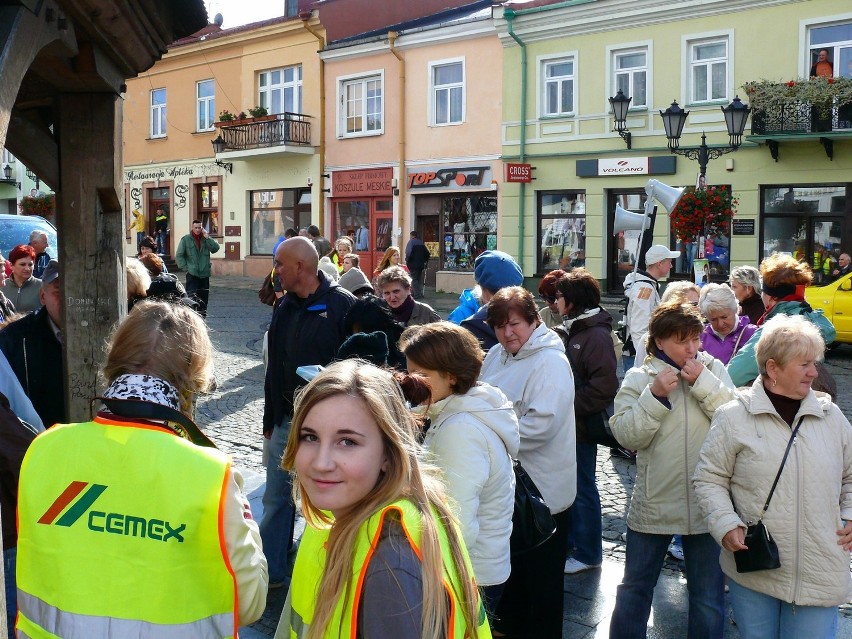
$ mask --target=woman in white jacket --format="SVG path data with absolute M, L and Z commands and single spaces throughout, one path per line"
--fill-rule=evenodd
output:
M 682 534 L 689 602 L 687 637 L 691 639 L 721 639 L 723 634 L 724 588 L 722 572 L 717 567 L 719 550 L 698 507 L 691 482 L 700 449 L 708 432 L 714 411 L 734 397 L 733 385 L 722 363 L 699 350 L 702 321 L 695 306 L 670 302 L 657 307 L 651 318 L 647 340 L 648 355 L 643 365 L 628 372 L 615 399 L 615 413 L 609 422 L 614 435 L 624 448 L 637 451 L 637 474 L 627 520 L 628 525 L 626 559 L 623 581 L 619 586 L 610 628 L 611 639 L 645 639 L 655 586 L 673 534 Z
M 576 453 L 573 376 L 561 339 L 541 322 L 532 293 L 520 287 L 506 287 L 495 294 L 487 307 L 487 322 L 494 330 L 499 343 L 490 349 L 485 359 L 480 379 L 500 389 L 513 404 L 520 428 L 520 446 L 518 458 L 542 494 L 556 521 L 557 531 L 549 541 L 512 562 L 512 572 L 499 605 L 497 629 L 507 635 L 534 636 L 538 639 L 561 639 L 563 610 L 563 574 L 569 525 L 569 509 L 576 495 Z
M 852 426 L 826 393 L 815 393 L 810 387 L 817 375 L 816 364 L 825 346 L 818 328 L 803 316 L 779 316 L 766 322 L 755 349 L 760 375 L 748 390 L 716 412 L 695 473 L 695 491 L 713 536 L 722 546 L 721 567 L 730 580 L 730 595 L 742 639 L 807 637 L 813 639 L 835 637 L 838 617 L 837 606 L 852 597 L 849 566 L 852 531 Z M 781 568 L 738 574 L 733 552 L 746 549 L 744 533 L 747 525 L 761 519 L 778 546 Z M 762 512 L 796 424 L 799 427 L 767 510 Z
M 511 404 L 501 391 L 485 383 L 477 383 L 482 363 L 482 353 L 479 343 L 471 332 L 447 321 L 407 328 L 401 339 L 401 350 L 406 354 L 408 373 L 423 375 L 429 382 L 432 403 L 425 412 L 430 421 L 422 443 L 442 471 L 448 494 L 456 503 L 456 512 L 478 585 L 482 588 L 483 601 L 490 615 L 494 613 L 510 571 L 509 558 L 515 483 L 511 460 L 518 455 L 519 441 L 518 423 Z

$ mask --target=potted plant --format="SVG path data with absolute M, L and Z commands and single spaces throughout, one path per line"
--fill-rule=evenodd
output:
M 700 236 L 710 237 L 723 236 L 729 232 L 731 220 L 735 212 L 738 201 L 726 186 L 710 186 L 705 189 L 688 191 L 684 193 L 674 210 L 670 214 L 670 223 L 672 232 L 679 241 L 686 242 L 693 242 Z
M 268 115 L 268 110 L 263 106 L 257 106 L 248 109 L 249 114 L 254 118 L 259 118 Z
M 55 196 L 52 194 L 42 194 L 34 196 L 23 196 L 18 207 L 23 215 L 37 215 L 49 220 L 53 220 L 55 213 Z
M 749 98 L 750 105 L 756 115 L 761 114 L 773 118 L 783 116 L 785 112 L 791 112 L 803 105 L 810 105 L 815 125 L 818 120 L 822 128 L 828 123 L 829 129 L 833 106 L 845 111 L 852 102 L 852 78 L 834 77 L 813 77 L 811 78 L 799 78 L 787 81 L 774 81 L 764 80 L 748 82 L 742 86 Z

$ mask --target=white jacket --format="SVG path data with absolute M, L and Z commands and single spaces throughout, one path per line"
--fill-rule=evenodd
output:
M 499 343 L 490 349 L 483 364 L 480 380 L 497 387 L 512 401 L 520 429 L 520 446 L 518 458 L 542 494 L 552 513 L 557 514 L 571 506 L 576 496 L 576 450 L 573 375 L 561 340 L 555 332 L 540 323 L 516 355 L 512 356 Z
M 431 424 L 423 443 L 443 471 L 448 494 L 456 502 L 456 512 L 478 584 L 483 585 L 496 585 L 507 581 L 510 571 L 510 556 L 509 541 L 511 533 L 515 482 L 511 459 L 518 455 L 519 441 L 519 427 L 512 405 L 501 391 L 487 384 L 479 383 L 464 395 L 454 394 L 433 404 L 428 411 Z
M 723 364 L 705 352 L 699 352 L 696 357 L 705 367 L 691 387 L 681 377 L 677 387 L 668 397 L 670 408 L 652 395 L 650 388 L 658 373 L 672 366 L 657 357 L 649 357 L 644 365 L 629 369 L 615 398 L 615 411 L 610 423 L 614 436 L 625 448 L 637 451 L 637 472 L 627 520 L 630 530 L 651 534 L 701 534 L 709 531 L 696 500 L 691 481 L 702 445 L 710 428 L 710 421 L 716 409 L 734 398 L 734 387 Z
M 787 602 L 810 606 L 836 606 L 852 598 L 852 581 L 849 568 L 850 554 L 837 545 L 836 531 L 842 527 L 842 520 L 852 520 L 852 426 L 827 394 L 810 392 L 802 402 L 793 424 L 804 417 L 763 521 L 778 546 L 781 568 L 750 573 L 737 573 L 733 554 L 723 548 L 720 561 L 723 572 L 742 586 Z M 759 376 L 750 388 L 739 393 L 738 398 L 719 409 L 713 419 L 712 428 L 702 449 L 694 480 L 696 494 L 714 537 L 719 543 L 730 530 L 757 521 L 779 468 L 791 434 L 791 428 L 778 414 L 764 390 L 762 380 Z
M 660 298 L 657 281 L 645 273 L 636 271 L 636 273 L 631 272 L 625 277 L 624 288 L 628 301 L 626 313 L 628 334 L 631 338 L 636 351 L 635 360 L 635 365 L 640 366 L 644 361 L 647 351 L 645 342 L 652 313 L 660 303 Z

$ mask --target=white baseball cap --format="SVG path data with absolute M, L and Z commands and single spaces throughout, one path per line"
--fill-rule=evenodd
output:
M 674 259 L 680 257 L 680 252 L 671 250 L 663 245 L 658 244 L 651 246 L 645 254 L 645 262 L 647 266 L 658 263 L 665 259 Z

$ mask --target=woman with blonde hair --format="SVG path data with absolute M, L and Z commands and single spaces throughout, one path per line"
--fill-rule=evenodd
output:
M 21 470 L 18 512 L 19 529 L 17 577 L 19 598 L 18 631 L 21 637 L 78 636 L 122 639 L 133 636 L 235 637 L 239 627 L 260 619 L 266 604 L 268 573 L 257 525 L 253 521 L 240 474 L 233 468 L 230 456 L 217 450 L 191 419 L 192 397 L 209 389 L 212 377 L 212 346 L 202 317 L 184 306 L 145 301 L 138 303 L 112 334 L 103 373 L 108 386 L 100 399 L 104 407 L 91 422 L 58 424 L 32 442 Z
M 804 288 L 811 284 L 813 276 L 810 266 L 787 254 L 775 253 L 760 263 L 760 271 L 763 280 L 762 299 L 766 309 L 765 315 L 759 320 L 758 329 L 728 364 L 728 371 L 734 383 L 738 388 L 749 384 L 760 374 L 754 352 L 761 335 L 761 326 L 770 319 L 779 315 L 802 315 L 817 326 L 825 343 L 830 344 L 835 340 L 836 332 L 834 327 L 821 310 L 814 310 L 804 299 Z M 817 390 L 822 390 L 823 386 L 817 385 Z
M 354 251 L 352 240 L 348 237 L 342 236 L 336 239 L 334 248 L 328 254 L 328 256 L 337 268 L 339 273 L 343 273 L 343 262 L 346 256 Z
M 390 372 L 354 359 L 333 363 L 310 382 L 298 396 L 282 467 L 294 473 L 294 499 L 301 502 L 307 524 L 294 568 L 289 600 L 276 632 L 276 638 L 297 636 L 313 639 L 324 637 L 393 637 L 401 639 L 433 639 L 468 636 L 483 639 L 490 636 L 464 545 L 434 470 L 420 461 L 414 434 L 416 426 L 400 388 Z
M 483 355 L 479 343 L 470 331 L 449 322 L 442 321 L 408 328 L 402 333 L 401 348 L 406 358 L 408 372 L 425 377 L 431 389 L 431 404 L 421 410 L 430 421 L 422 443 L 443 471 L 448 494 L 455 502 L 461 530 L 487 610 L 493 616 L 510 572 L 510 540 L 514 502 L 514 477 L 511 460 L 517 456 L 519 447 L 519 426 L 512 404 L 500 390 L 477 379 L 481 370 Z
M 697 307 L 701 290 L 697 285 L 690 281 L 686 280 L 678 280 L 667 284 L 665 289 L 661 297 L 661 304 L 673 301 L 683 304 L 691 304 Z
M 714 539 L 722 546 L 721 567 L 730 580 L 730 599 L 742 639 L 835 638 L 839 605 L 849 601 L 852 591 L 849 566 L 852 541 L 852 425 L 826 393 L 813 392 L 812 385 L 817 376 L 816 362 L 823 356 L 824 342 L 817 327 L 800 315 L 779 314 L 768 321 L 762 330 L 754 353 L 761 376 L 735 400 L 718 409 L 712 419 L 712 427 L 702 447 L 694 478 L 695 492 Z M 739 572 L 742 554 L 752 542 L 745 538 L 747 525 L 760 521 L 777 545 L 780 567 Z
M 128 313 L 138 301 L 143 299 L 147 296 L 147 292 L 151 285 L 152 280 L 147 268 L 141 261 L 135 258 L 127 258 L 126 263 L 127 294 L 128 302 Z

